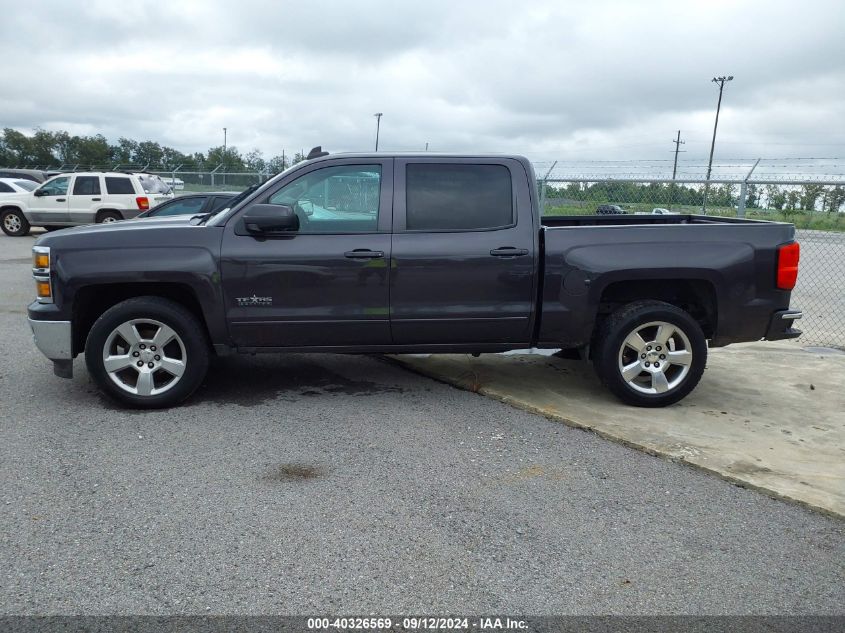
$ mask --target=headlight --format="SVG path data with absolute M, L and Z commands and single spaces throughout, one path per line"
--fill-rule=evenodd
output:
M 49 247 L 35 246 L 33 249 L 33 274 L 36 284 L 36 292 L 37 300 L 42 303 L 53 303 L 51 278 L 50 271 L 51 260 Z

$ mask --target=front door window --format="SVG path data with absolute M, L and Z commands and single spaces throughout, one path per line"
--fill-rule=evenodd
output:
M 381 181 L 381 165 L 354 165 L 329 167 L 312 171 L 286 185 L 270 197 L 269 203 L 290 206 L 300 219 L 300 234 L 319 233 L 325 234 L 372 233 L 378 231 L 378 215 Z
M 58 177 L 43 184 L 39 189 L 45 196 L 59 196 L 66 195 L 67 193 L 69 181 L 69 177 Z

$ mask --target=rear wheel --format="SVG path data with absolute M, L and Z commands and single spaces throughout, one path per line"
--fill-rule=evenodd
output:
M 115 211 L 101 211 L 96 218 L 96 223 L 111 223 L 119 221 L 123 219 L 119 213 Z
M 30 228 L 30 224 L 20 209 L 14 208 L 4 209 L 0 214 L 0 226 L 5 234 L 11 236 L 24 236 L 29 234 Z
M 102 390 L 115 399 L 129 406 L 141 408 L 156 408 L 172 406 L 189 397 L 202 382 L 209 364 L 209 348 L 203 333 L 204 329 L 194 315 L 177 303 L 157 297 L 140 297 L 127 300 L 107 310 L 94 324 L 87 338 L 85 356 L 89 372 Z
M 679 401 L 692 391 L 698 383 L 706 365 L 707 345 L 705 336 L 699 324 L 685 311 L 668 303 L 653 301 L 641 301 L 626 305 L 609 316 L 602 326 L 596 340 L 594 363 L 596 371 L 603 383 L 620 399 L 629 404 L 646 407 L 662 407 Z

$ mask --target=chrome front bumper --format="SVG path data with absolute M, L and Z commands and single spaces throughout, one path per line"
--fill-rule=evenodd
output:
M 54 362 L 54 373 L 58 376 L 68 378 L 72 377 L 72 330 L 70 321 L 57 321 L 35 320 L 28 318 L 29 325 L 33 333 L 33 339 L 38 349 L 49 359 Z

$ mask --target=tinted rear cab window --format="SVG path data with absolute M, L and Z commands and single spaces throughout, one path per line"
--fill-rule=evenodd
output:
M 449 231 L 486 230 L 513 226 L 513 199 L 510 170 L 502 165 L 440 164 L 419 163 L 406 165 L 406 230 L 425 231 Z
M 112 194 L 134 194 L 135 192 L 132 182 L 129 177 L 105 177 L 107 193 Z

